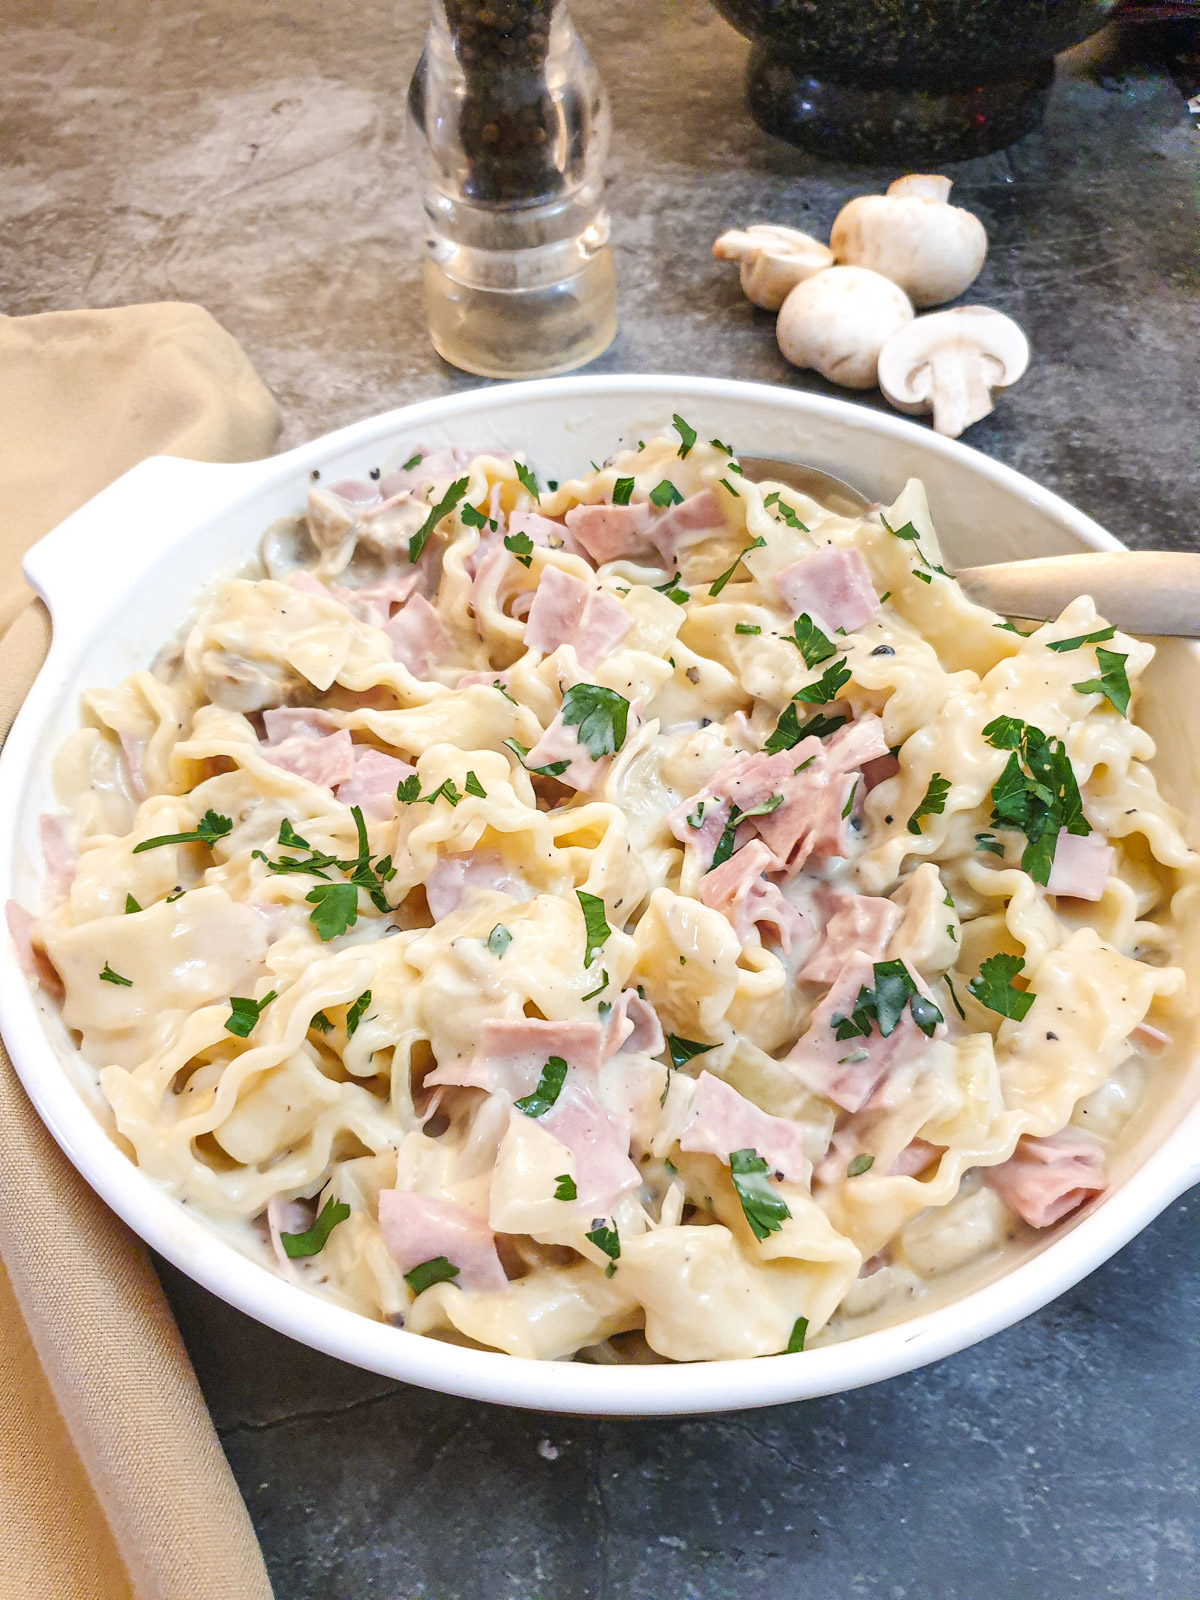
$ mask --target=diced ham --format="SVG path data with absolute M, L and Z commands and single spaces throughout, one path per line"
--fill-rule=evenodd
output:
M 35 981 L 41 978 L 41 969 L 33 946 L 32 937 L 34 922 L 32 915 L 16 901 L 9 899 L 5 905 L 5 913 L 8 930 L 16 951 L 18 966 L 25 976 Z
M 263 712 L 263 721 L 269 745 L 278 745 L 291 738 L 317 739 L 338 731 L 338 723 L 331 714 L 316 708 L 303 707 L 299 708 L 272 708 Z
M 1094 1137 L 1070 1126 L 1046 1138 L 1021 1137 L 1011 1159 L 983 1171 L 984 1179 L 1006 1205 L 1032 1227 L 1040 1229 L 1052 1224 L 1107 1187 L 1103 1147 Z
M 1115 859 L 1115 852 L 1103 835 L 1095 831 L 1085 836 L 1072 835 L 1062 828 L 1058 833 L 1053 861 L 1046 888 L 1048 892 L 1094 902 L 1100 900 Z
M 812 937 L 812 927 L 802 912 L 784 898 L 778 886 L 764 878 L 765 869 L 775 862 L 772 853 L 761 840 L 753 839 L 700 880 L 700 899 L 703 904 L 722 913 L 734 928 L 744 945 L 755 929 L 766 930 L 787 954 L 794 943 Z
M 719 500 L 713 489 L 705 489 L 660 513 L 651 526 L 651 536 L 659 551 L 663 561 L 669 565 L 676 565 L 683 550 L 701 540 L 708 533 L 725 530 L 725 517 Z
M 437 482 L 455 479 L 462 475 L 481 452 L 459 447 L 447 447 L 433 452 L 414 450 L 410 454 L 420 457 L 415 466 L 407 470 L 398 470 L 388 474 L 379 481 L 379 494 L 385 501 L 405 493 L 428 487 Z
M 378 484 L 361 480 L 347 479 L 327 486 L 327 493 L 353 504 L 365 504 L 378 499 Z
M 920 1138 L 914 1138 L 896 1157 L 890 1169 L 890 1175 L 916 1177 L 927 1169 L 942 1153 L 942 1148 Z
M 619 1052 L 645 1054 L 656 1058 L 665 1048 L 664 1034 L 656 1012 L 653 1007 L 633 990 L 624 990 L 608 1017 L 602 1050 L 604 1059 L 608 1060 Z
M 430 912 L 436 923 L 457 909 L 468 890 L 495 890 L 510 895 L 514 900 L 523 901 L 530 897 L 528 886 L 519 878 L 510 872 L 497 852 L 482 851 L 443 856 L 437 862 L 426 880 L 425 889 Z
M 724 1081 L 705 1071 L 698 1078 L 690 1112 L 679 1141 L 683 1151 L 709 1153 L 728 1164 L 731 1151 L 753 1148 L 771 1167 L 791 1182 L 806 1183 L 811 1175 L 811 1164 L 805 1152 L 803 1131 L 798 1124 L 766 1113 Z
M 355 746 L 353 771 L 349 777 L 338 785 L 335 796 L 343 805 L 360 807 L 364 816 L 379 820 L 387 820 L 396 813 L 396 789 L 400 782 L 414 773 L 416 769 L 408 763 L 370 746 Z
M 350 733 L 344 729 L 326 733 L 298 733 L 262 747 L 261 753 L 268 762 L 294 775 L 332 790 L 350 778 L 354 770 L 354 748 Z
M 403 1274 L 437 1257 L 444 1257 L 460 1270 L 454 1285 L 467 1290 L 503 1291 L 508 1282 L 496 1250 L 494 1235 L 485 1220 L 453 1202 L 400 1189 L 382 1189 L 379 1195 L 379 1223 L 385 1246 Z
M 869 793 L 885 781 L 897 775 L 900 769 L 899 758 L 889 753 L 864 763 L 862 769 L 865 791 Z
M 724 529 L 725 523 L 719 500 L 712 489 L 706 489 L 658 513 L 648 504 L 577 506 L 566 513 L 566 525 L 596 565 L 622 558 L 639 560 L 654 559 L 672 565 L 681 549 L 712 531 Z
M 587 750 L 579 743 L 575 727 L 566 725 L 560 711 L 524 758 L 524 765 L 529 771 L 554 766 L 563 761 L 569 763 L 562 772 L 554 774 L 560 782 L 580 792 L 589 792 L 608 769 L 609 763 L 607 757 L 595 762 Z
M 869 1035 L 837 1040 L 835 1018 L 849 1018 L 855 1006 L 860 989 L 874 986 L 873 962 L 868 955 L 854 955 L 849 959 L 826 996 L 814 1010 L 808 1027 L 784 1060 L 807 1087 L 850 1112 L 860 1110 L 889 1070 L 921 1056 L 929 1042 L 916 1025 L 907 1008 L 889 1036 L 884 1038 L 873 1023 Z M 907 968 L 921 995 L 929 999 L 928 990 L 911 967 Z
M 46 870 L 46 887 L 55 898 L 64 898 L 69 892 L 78 866 L 78 855 L 70 834 L 68 818 L 45 814 L 40 817 L 39 829 L 44 863 Z
M 793 617 L 806 613 L 826 632 L 831 633 L 842 627 L 847 633 L 862 627 L 879 612 L 880 603 L 871 583 L 869 571 L 862 556 L 856 549 L 840 550 L 831 545 L 786 567 L 776 574 L 775 581 L 781 597 Z
M 798 974 L 802 980 L 832 985 L 851 956 L 860 953 L 869 957 L 872 962 L 882 959 L 891 938 L 902 919 L 902 910 L 885 897 L 835 893 L 831 914 L 822 934 L 820 943 Z
M 571 1021 L 557 1022 L 526 1018 L 512 1020 L 491 1018 L 481 1022 L 479 1048 L 474 1056 L 440 1065 L 425 1077 L 426 1086 L 448 1085 L 480 1088 L 516 1101 L 533 1091 L 550 1056 L 563 1058 L 585 1086 L 596 1083 L 601 1063 L 604 1031 L 598 1021 Z
M 525 646 L 547 655 L 564 644 L 572 644 L 582 668 L 590 669 L 606 658 L 632 628 L 634 620 L 617 599 L 554 566 L 547 566 L 543 571 L 531 604 L 525 628 Z
M 119 741 L 125 758 L 126 766 L 129 775 L 131 791 L 135 799 L 140 802 L 146 798 L 147 794 L 142 767 L 142 759 L 145 749 L 145 741 L 138 739 L 122 731 L 119 735 Z
M 394 659 L 403 663 L 417 679 L 426 678 L 433 666 L 447 656 L 451 645 L 450 637 L 438 613 L 424 596 L 414 593 L 400 611 L 389 620 L 385 629 L 392 643 Z
M 553 1106 L 538 1119 L 540 1125 L 566 1146 L 573 1155 L 578 1209 L 610 1216 L 618 1197 L 641 1184 L 641 1175 L 629 1156 L 630 1128 L 602 1107 L 589 1090 L 581 1085 L 568 1083 Z
M 419 575 L 414 569 L 401 575 L 389 577 L 358 589 L 332 587 L 329 592 L 350 610 L 360 621 L 381 629 L 385 629 L 396 608 L 404 605 L 413 594 L 419 581 Z
M 560 549 L 566 553 L 586 558 L 587 553 L 564 523 L 531 511 L 519 511 L 512 514 L 508 519 L 507 530 L 510 535 L 525 534 L 537 548 Z

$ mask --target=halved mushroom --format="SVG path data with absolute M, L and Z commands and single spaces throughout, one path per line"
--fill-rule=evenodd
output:
M 743 230 L 732 230 L 719 237 L 713 245 L 714 258 L 740 262 L 741 289 L 753 303 L 767 310 L 778 311 L 788 294 L 797 284 L 835 263 L 830 249 L 805 233 L 785 226 L 758 224 Z
M 875 270 L 899 285 L 918 308 L 941 304 L 961 294 L 978 276 L 987 254 L 987 233 L 979 219 L 967 210 L 948 204 L 951 180 L 937 175 L 911 174 L 892 183 L 885 195 L 861 196 L 847 203 L 834 222 L 830 244 L 837 261 Z
M 886 341 L 913 320 L 914 311 L 903 291 L 885 277 L 863 268 L 834 266 L 807 279 L 790 292 L 779 314 L 776 337 L 784 357 L 794 365 L 814 369 L 841 386 L 866 390 L 876 384 L 879 353 Z
M 878 380 L 885 396 L 894 407 L 911 415 L 932 411 L 935 431 L 954 438 L 993 410 L 993 391 L 1013 384 L 1025 373 L 1029 359 L 1029 344 L 1021 328 L 1004 314 L 986 307 L 968 306 L 926 316 L 899 330 L 885 342 L 878 359 Z

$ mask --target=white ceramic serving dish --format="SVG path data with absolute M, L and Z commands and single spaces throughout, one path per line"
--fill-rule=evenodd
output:
M 958 565 L 1117 545 L 1096 523 L 1010 469 L 910 422 L 842 401 L 758 385 L 704 379 L 649 376 L 562 379 L 478 390 L 417 405 L 359 423 L 278 457 L 249 465 L 205 465 L 157 457 L 138 466 L 40 542 L 26 558 L 25 573 L 54 616 L 53 648 L 0 756 L 0 899 L 39 905 L 38 817 L 53 806 L 49 775 L 52 754 L 76 724 L 79 692 L 144 667 L 186 618 L 203 583 L 245 560 L 272 519 L 301 508 L 313 467 L 329 482 L 403 459 L 415 445 L 524 448 L 542 478 L 564 479 L 617 448 L 661 430 L 678 410 L 696 427 L 755 454 L 791 457 L 830 470 L 886 503 L 912 474 L 923 478 L 948 558 Z M 889 1377 L 961 1349 L 1016 1321 L 1082 1279 L 1200 1177 L 1200 1055 L 1192 1048 L 1160 1072 L 1103 1199 L 980 1287 L 890 1328 L 800 1354 L 721 1363 L 614 1367 L 567 1362 L 539 1363 L 454 1346 L 378 1324 L 292 1286 L 250 1260 L 138 1171 L 103 1131 L 81 1089 L 72 1044 L 53 1009 L 30 990 L 9 943 L 0 970 L 0 1021 L 12 1059 L 40 1115 L 86 1180 L 148 1244 L 218 1296 L 289 1336 L 354 1364 L 432 1389 L 519 1406 L 576 1413 L 627 1415 L 703 1412 L 764 1405 L 835 1392 Z M 1155 663 L 1143 718 L 1160 739 L 1159 781 L 1176 803 L 1200 813 L 1200 651 L 1171 641 Z M 1193 983 L 1200 981 L 1200 951 L 1188 955 Z

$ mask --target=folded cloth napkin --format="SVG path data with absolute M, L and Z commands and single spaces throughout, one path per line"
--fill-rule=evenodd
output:
M 271 1589 L 255 1536 L 157 1279 L 140 1243 L 81 1180 L 38 1120 L 4 1051 L 0 1053 L 0 1419 L 0 1600 L 270 1600 Z M 249 460 L 270 452 L 279 431 L 275 403 L 234 339 L 200 306 L 175 303 L 0 319 L 0 631 L 0 738 L 4 737 L 46 653 L 50 620 L 21 580 L 20 558 L 32 542 L 136 462 L 156 453 L 206 460 Z

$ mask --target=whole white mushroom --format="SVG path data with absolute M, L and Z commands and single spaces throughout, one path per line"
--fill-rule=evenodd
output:
M 739 262 L 741 287 L 751 302 L 769 311 L 778 311 L 792 288 L 812 275 L 835 264 L 831 249 L 806 233 L 781 225 L 757 224 L 741 230 L 732 230 L 719 237 L 713 245 L 714 258 Z
M 863 390 L 876 384 L 879 353 L 886 341 L 915 318 L 913 308 L 903 291 L 886 277 L 861 267 L 834 266 L 811 277 L 793 288 L 782 306 L 777 323 L 777 339 L 784 357 L 797 367 L 812 368 L 836 384 Z
M 1001 312 L 982 306 L 966 306 L 922 317 L 891 336 L 878 357 L 878 380 L 885 396 L 894 407 L 911 415 L 932 411 L 935 431 L 954 438 L 993 410 L 993 391 L 1013 384 L 1025 373 L 1029 358 L 1029 344 L 1021 328 Z
M 988 248 L 987 233 L 979 219 L 967 210 L 949 204 L 951 180 L 940 176 L 915 174 L 893 181 L 885 195 L 861 196 L 849 202 L 840 212 L 833 226 L 830 245 L 838 262 L 866 267 L 883 275 L 901 287 L 916 307 L 939 305 L 958 296 L 975 280 L 982 268 Z

